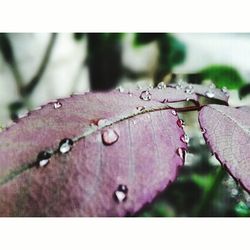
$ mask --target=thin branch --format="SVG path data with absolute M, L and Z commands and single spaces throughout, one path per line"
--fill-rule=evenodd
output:
M 26 97 L 30 95 L 36 87 L 43 75 L 45 71 L 49 60 L 51 56 L 51 53 L 55 43 L 57 35 L 58 34 L 54 33 L 51 36 L 51 37 L 46 50 L 43 58 L 37 72 L 30 82 L 26 85 L 21 88 L 21 92 L 20 92 L 22 97 Z
M 7 34 L 2 33 L 1 35 L 0 33 L 0 49 L 5 60 L 9 65 L 16 82 L 19 93 L 20 92 L 23 85 L 23 80 L 20 72 L 15 58 L 13 49 L 10 41 Z

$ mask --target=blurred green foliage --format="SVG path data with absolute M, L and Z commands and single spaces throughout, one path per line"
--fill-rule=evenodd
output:
M 213 65 L 203 69 L 200 73 L 201 77 L 203 80 L 208 79 L 213 81 L 215 85 L 219 88 L 226 87 L 229 89 L 238 89 L 244 85 L 244 82 L 240 74 L 236 69 L 231 66 L 223 65 Z
M 246 97 L 250 94 L 250 84 L 245 84 L 247 85 L 242 86 L 239 91 L 239 95 L 240 99 L 242 99 Z

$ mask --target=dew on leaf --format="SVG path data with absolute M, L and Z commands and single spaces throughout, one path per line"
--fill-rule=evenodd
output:
M 188 136 L 185 134 L 180 137 L 181 141 L 185 143 L 189 143 L 189 139 L 190 140 Z
M 210 90 L 211 89 L 215 89 L 216 87 L 214 83 L 212 81 L 209 85 Z
M 126 201 L 127 197 L 128 189 L 126 185 L 120 184 L 117 188 L 115 192 L 114 191 L 114 196 L 113 196 L 115 201 L 119 203 L 121 203 L 125 201 Z
M 179 155 L 182 160 L 184 160 L 185 159 L 186 151 L 184 148 L 179 147 L 176 151 L 177 155 Z
M 145 101 L 150 101 L 151 100 L 151 96 L 152 96 L 150 92 L 147 90 L 141 92 L 140 99 L 144 100 Z
M 51 153 L 50 153 L 46 151 L 42 151 L 38 154 L 37 159 L 37 163 L 39 167 L 45 167 L 49 162 L 50 157 L 51 159 Z
M 209 98 L 213 98 L 215 96 L 214 92 L 210 89 L 209 90 L 205 92 L 205 95 Z
M 99 119 L 97 122 L 97 126 L 101 127 L 105 126 L 110 125 L 110 121 L 107 119 Z
M 202 128 L 201 131 L 202 134 L 205 134 L 206 133 L 206 129 L 204 128 Z
M 175 117 L 177 114 L 176 110 L 172 109 L 171 112 Z
M 177 125 L 182 128 L 185 126 L 185 122 L 181 119 L 178 119 L 177 121 Z
M 54 105 L 54 109 L 59 109 L 61 106 L 62 108 L 62 106 L 61 102 L 57 101 L 59 102 L 55 102 Z
M 121 86 L 120 86 L 116 89 L 120 92 L 123 93 L 124 92 L 124 88 Z
M 160 82 L 157 86 L 158 89 L 162 89 L 166 87 L 165 83 L 164 82 Z
M 136 107 L 137 111 L 141 112 L 141 111 L 145 110 L 145 107 L 141 106 L 137 106 L 139 107 Z
M 192 85 L 188 85 L 187 88 L 186 86 L 184 92 L 191 95 L 192 94 L 194 93 L 194 87 Z
M 113 129 L 107 129 L 103 131 L 102 136 L 103 143 L 106 145 L 111 145 L 115 143 L 115 141 L 116 143 L 119 137 L 118 133 Z
M 183 84 L 186 83 L 182 80 L 184 79 L 179 79 L 176 84 L 175 88 L 178 90 L 183 88 Z
M 62 155 L 63 154 L 67 153 L 72 149 L 73 143 L 72 139 L 66 138 L 62 140 L 59 145 L 59 151 Z
M 236 197 L 239 193 L 238 189 L 234 188 L 231 190 L 231 193 L 232 197 Z
M 228 90 L 227 87 L 223 86 L 225 87 L 222 87 L 221 91 L 225 94 L 225 96 L 229 97 L 229 95 L 230 95 Z

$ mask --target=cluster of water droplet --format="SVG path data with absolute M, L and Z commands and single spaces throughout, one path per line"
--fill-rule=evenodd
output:
M 53 152 L 51 151 L 41 151 L 37 156 L 37 166 L 39 167 L 43 167 L 47 166 L 49 162 Z M 72 139 L 68 138 L 64 138 L 66 139 L 61 140 L 59 144 L 58 151 L 61 154 L 65 154 L 69 152 L 72 148 L 73 147 L 73 143 Z

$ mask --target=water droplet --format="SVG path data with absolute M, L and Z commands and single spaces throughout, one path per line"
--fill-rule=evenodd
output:
M 205 128 L 202 128 L 201 131 L 202 134 L 205 134 L 207 132 Z
M 141 92 L 140 99 L 144 100 L 145 101 L 150 101 L 151 100 L 151 96 L 152 96 L 150 92 L 147 90 Z
M 186 151 L 185 149 L 180 147 L 181 148 L 178 148 L 176 152 L 180 157 L 183 161 L 185 159 Z
M 41 167 L 45 167 L 49 162 L 50 157 L 51 159 L 51 153 L 50 153 L 46 151 L 42 151 L 38 154 L 37 158 L 37 162 L 40 168 Z
M 103 131 L 102 136 L 103 143 L 107 145 L 111 145 L 115 143 L 118 140 L 119 136 L 115 130 L 111 129 L 107 129 Z
M 118 91 L 122 93 L 123 91 L 124 93 L 124 88 L 121 86 L 120 85 L 117 89 Z
M 120 184 L 117 188 L 117 189 L 114 193 L 114 198 L 116 202 L 121 203 L 125 201 L 126 201 L 127 197 L 128 189 L 126 185 Z
M 54 108 L 57 109 L 63 106 L 62 105 L 59 101 L 54 103 Z
M 183 135 L 180 137 L 181 141 L 188 144 L 190 139 L 189 138 L 185 133 L 184 135 Z
M 146 107 L 140 106 L 136 107 L 136 109 L 140 112 L 146 109 L 144 108 Z
M 234 187 L 231 191 L 231 195 L 234 197 L 236 197 L 239 193 L 239 191 L 235 188 Z
M 97 126 L 102 127 L 112 124 L 111 123 L 108 119 L 99 119 L 97 122 Z
M 211 89 L 207 91 L 206 90 L 205 94 L 208 98 L 212 98 L 216 95 L 214 93 Z
M 193 94 L 194 92 L 194 87 L 192 85 L 188 85 L 187 88 L 186 86 L 184 92 L 188 94 Z
M 179 79 L 176 84 L 175 88 L 178 90 L 179 89 L 181 89 L 185 86 L 183 86 L 185 83 L 183 79 Z
M 66 138 L 62 140 L 59 145 L 59 152 L 62 154 L 68 153 L 71 149 L 73 145 L 73 141 L 71 139 L 67 138 Z
M 166 87 L 165 83 L 164 82 L 160 82 L 157 86 L 158 89 L 162 89 Z
M 176 110 L 172 109 L 171 112 L 175 117 L 177 114 Z
M 128 94 L 131 98 L 132 96 L 132 94 L 129 90 Z
M 185 126 L 185 122 L 181 119 L 178 119 L 177 121 L 177 125 L 182 128 Z
M 215 89 L 216 86 L 215 85 L 212 81 L 209 85 L 210 90 L 211 89 Z
M 228 89 L 224 86 L 224 88 L 223 86 L 221 90 L 228 98 L 230 95 Z

